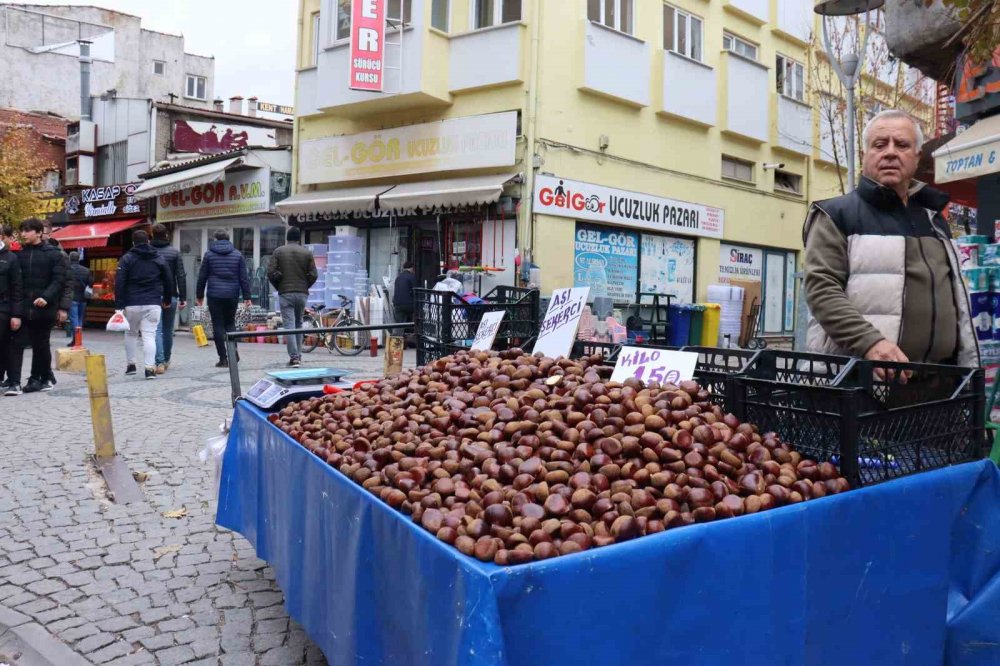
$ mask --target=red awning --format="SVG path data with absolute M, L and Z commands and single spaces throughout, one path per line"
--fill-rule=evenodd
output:
M 73 224 L 53 231 L 52 237 L 67 249 L 103 247 L 107 246 L 110 235 L 127 230 L 144 222 L 146 218 L 136 218 L 109 222 Z

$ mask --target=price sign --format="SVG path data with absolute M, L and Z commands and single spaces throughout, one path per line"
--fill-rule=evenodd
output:
M 541 325 L 539 335 L 534 347 L 533 353 L 540 353 L 550 358 L 568 357 L 575 339 L 581 316 L 589 294 L 589 286 L 569 289 L 558 289 L 553 292 L 546 314 Z
M 610 381 L 621 382 L 630 377 L 634 377 L 644 382 L 655 381 L 661 384 L 668 383 L 676 385 L 681 381 L 692 379 L 698 359 L 698 353 L 643 348 L 626 346 L 621 349 Z
M 505 313 L 504 311 L 495 311 L 484 314 L 475 336 L 471 349 L 479 351 L 489 351 L 492 347 L 500 325 Z

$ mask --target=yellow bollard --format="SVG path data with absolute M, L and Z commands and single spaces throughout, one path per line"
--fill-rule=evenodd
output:
M 197 347 L 203 347 L 208 346 L 209 342 L 205 333 L 204 328 L 201 324 L 194 324 L 191 328 Z
M 91 410 L 95 449 L 95 454 L 98 459 L 113 458 L 116 454 L 110 405 L 107 383 L 105 356 L 92 354 L 86 357 L 86 370 Z

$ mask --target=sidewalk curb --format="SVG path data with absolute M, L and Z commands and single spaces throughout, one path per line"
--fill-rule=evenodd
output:
M 0 605 L 0 636 L 10 632 L 23 647 L 22 655 L 16 662 L 33 666 L 94 666 L 91 662 L 75 652 L 69 647 L 29 617 Z M 0 643 L 0 651 L 4 648 Z

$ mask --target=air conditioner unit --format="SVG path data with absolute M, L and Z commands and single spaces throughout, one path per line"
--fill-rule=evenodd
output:
M 66 153 L 70 155 L 79 153 L 90 154 L 96 153 L 97 126 L 94 122 L 81 120 L 67 125 Z
M 73 187 L 79 185 L 78 178 L 78 170 L 75 168 L 66 168 L 66 187 Z

